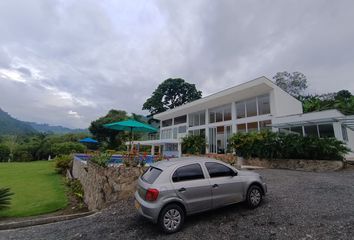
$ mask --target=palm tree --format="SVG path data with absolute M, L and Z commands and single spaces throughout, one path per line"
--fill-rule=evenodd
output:
M 11 198 L 10 196 L 14 194 L 10 192 L 10 188 L 0 188 L 0 210 L 1 210 L 5 209 L 9 207 Z

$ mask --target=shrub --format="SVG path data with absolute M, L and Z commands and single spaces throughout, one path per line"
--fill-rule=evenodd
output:
M 56 155 L 61 155 L 65 154 L 65 155 L 73 153 L 81 153 L 85 151 L 86 149 L 86 148 L 83 144 L 72 142 L 66 142 L 62 143 L 57 143 L 53 144 L 52 149 L 53 154 Z
M 76 179 L 72 179 L 74 180 L 68 180 L 66 183 L 69 188 L 70 191 L 80 203 L 82 203 L 84 199 L 84 191 L 82 185 L 80 181 Z
M 192 154 L 203 154 L 205 151 L 206 142 L 204 136 L 198 135 L 186 135 L 182 140 L 182 151 L 183 153 Z
M 98 153 L 93 155 L 90 159 L 90 161 L 98 165 L 103 167 L 107 167 L 107 165 L 112 156 L 112 155 L 106 152 L 101 152 L 103 153 Z
M 13 155 L 13 161 L 22 162 L 34 161 L 33 160 L 33 158 L 31 154 L 25 149 L 21 146 L 22 147 L 17 147 L 14 152 Z
M 7 162 L 10 156 L 10 149 L 5 145 L 0 145 L 0 162 Z
M 54 158 L 55 163 L 55 167 L 57 172 L 64 175 L 66 174 L 67 170 L 72 168 L 73 156 L 71 155 L 59 155 Z
M 13 195 L 14 194 L 10 192 L 10 188 L 0 188 L 0 210 L 3 210 L 9 208 L 11 199 L 11 195 Z
M 230 140 L 230 144 L 235 150 L 237 155 L 246 158 L 255 157 L 269 159 L 275 159 L 279 158 L 288 159 L 307 159 L 330 160 L 343 160 L 345 154 L 349 152 L 349 150 L 344 143 L 334 138 L 328 138 L 306 137 L 294 134 L 282 134 L 269 131 L 262 132 L 240 133 L 233 135 Z

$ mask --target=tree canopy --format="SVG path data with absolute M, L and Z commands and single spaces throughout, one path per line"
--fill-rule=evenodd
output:
M 195 84 L 191 84 L 180 78 L 174 79 L 170 78 L 162 82 L 153 93 L 151 97 L 147 99 L 143 106 L 142 110 L 148 110 L 152 115 L 166 111 L 166 110 L 175 108 L 186 103 L 194 101 L 202 97 L 202 92 L 196 89 Z
M 307 79 L 306 77 L 303 73 L 297 72 L 290 73 L 285 71 L 283 72 L 279 72 L 272 78 L 275 80 L 275 84 L 291 95 L 295 97 L 297 97 L 303 94 L 304 90 L 306 90 L 308 86 L 307 85 Z

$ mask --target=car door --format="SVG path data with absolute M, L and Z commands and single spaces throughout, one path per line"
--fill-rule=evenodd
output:
M 210 184 L 209 180 L 205 177 L 202 169 L 199 163 L 190 164 L 177 168 L 174 172 L 171 180 L 177 195 L 184 201 L 188 210 L 188 213 L 192 213 L 199 212 L 210 209 L 212 205 Z
M 243 200 L 243 185 L 241 177 L 238 177 L 236 172 L 234 170 L 223 164 L 214 162 L 206 162 L 205 165 L 210 177 L 210 184 L 212 191 L 212 207 L 215 208 L 239 202 Z

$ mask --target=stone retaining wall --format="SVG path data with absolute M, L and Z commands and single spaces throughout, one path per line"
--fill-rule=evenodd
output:
M 313 171 L 321 172 L 326 171 L 334 171 L 342 169 L 344 165 L 343 161 L 333 160 L 310 160 L 288 159 L 282 159 L 270 160 L 254 158 L 254 159 L 242 159 L 242 165 L 257 166 L 267 168 L 288 169 L 292 170 Z
M 92 163 L 79 160 L 76 157 L 73 162 L 73 166 L 72 173 L 73 177 L 79 179 L 84 189 L 84 200 L 90 210 L 102 209 L 105 205 L 118 200 L 127 198 L 133 195 L 136 185 L 136 181 L 143 172 L 145 168 L 135 167 L 128 167 L 121 165 L 104 168 Z

